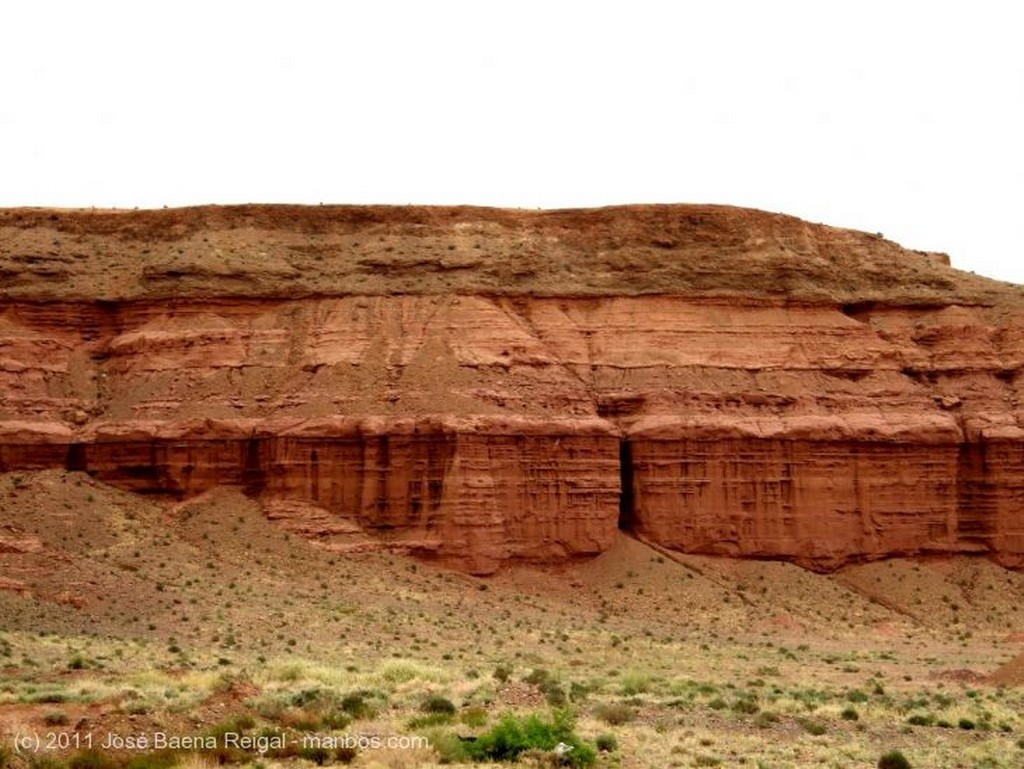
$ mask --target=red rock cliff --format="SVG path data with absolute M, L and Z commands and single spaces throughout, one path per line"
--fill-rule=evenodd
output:
M 973 552 L 1019 567 L 1024 557 L 1024 435 L 1021 400 L 1024 353 L 1024 289 L 953 271 L 940 256 L 907 251 L 876 236 L 808 224 L 785 216 L 721 207 L 673 206 L 549 212 L 474 209 L 251 206 L 139 212 L 0 210 L 0 471 L 63 465 L 142 493 L 193 495 L 223 483 L 243 485 L 284 523 L 337 549 L 389 546 L 485 574 L 508 560 L 547 561 L 601 552 L 620 526 L 667 548 L 738 556 L 791 559 L 816 569 L 896 554 Z

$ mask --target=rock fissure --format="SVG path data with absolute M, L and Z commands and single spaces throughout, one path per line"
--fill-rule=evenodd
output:
M 621 439 L 619 445 L 619 460 L 620 492 L 618 526 L 619 530 L 629 534 L 634 532 L 636 512 L 633 485 L 633 463 L 631 447 L 628 439 Z

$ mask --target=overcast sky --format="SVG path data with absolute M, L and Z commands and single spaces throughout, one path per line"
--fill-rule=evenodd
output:
M 882 233 L 910 248 L 946 251 L 960 268 L 1024 284 L 1024 46 L 1015 2 L 799 2 L 788 0 L 674 2 L 390 1 L 173 1 L 7 2 L 0 17 L 0 205 L 151 207 L 244 202 L 422 203 L 557 207 L 643 202 L 722 202 L 788 213 L 813 221 Z

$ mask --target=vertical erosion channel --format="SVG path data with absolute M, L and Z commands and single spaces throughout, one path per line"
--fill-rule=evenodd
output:
M 620 483 L 619 512 L 618 526 L 621 531 L 632 533 L 635 524 L 632 447 L 628 439 L 622 438 L 619 445 L 619 461 Z

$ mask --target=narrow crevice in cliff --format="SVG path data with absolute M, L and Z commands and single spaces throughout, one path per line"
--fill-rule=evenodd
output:
M 65 466 L 68 471 L 75 472 L 86 472 L 87 468 L 86 449 L 85 445 L 78 443 L 73 443 L 68 446 Z
M 242 450 L 244 455 L 242 479 L 244 488 L 247 494 L 254 495 L 258 494 L 263 490 L 266 481 L 262 466 L 260 452 L 260 440 L 254 436 L 244 442 Z
M 632 533 L 634 526 L 634 502 L 632 449 L 628 439 L 620 439 L 619 451 L 620 490 L 618 527 L 621 531 Z

